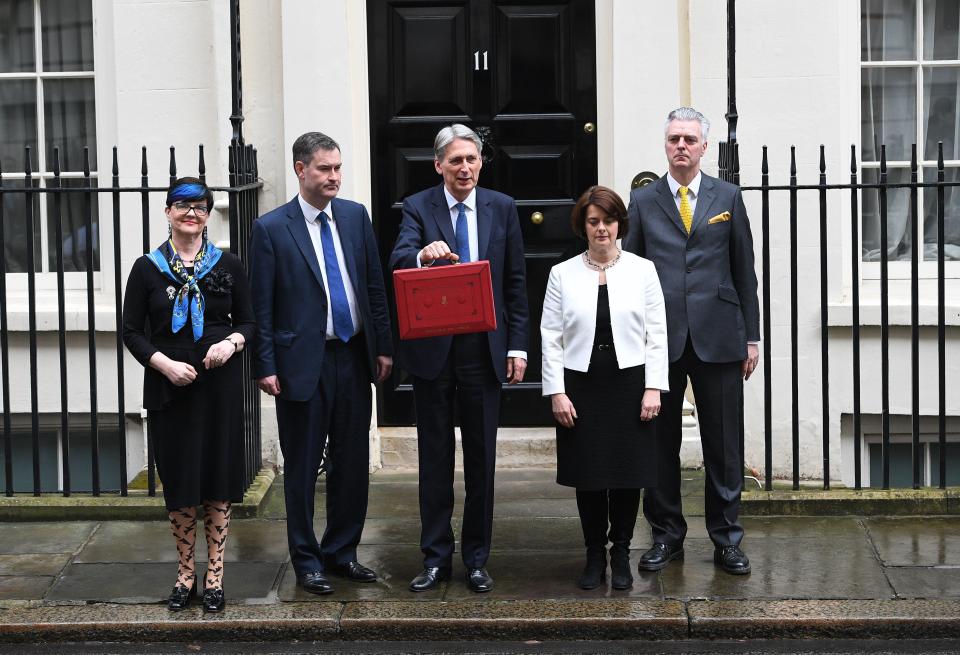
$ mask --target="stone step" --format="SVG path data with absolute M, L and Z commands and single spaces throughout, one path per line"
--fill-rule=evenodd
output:
M 555 467 L 556 463 L 556 436 L 554 427 L 539 427 L 507 428 L 499 428 L 497 446 L 497 468 Z M 416 427 L 380 427 L 379 431 L 380 451 L 380 464 L 386 470 L 416 469 L 418 465 Z M 681 448 L 681 463 L 684 468 L 696 468 L 702 465 L 698 428 L 695 419 L 685 412 L 683 428 L 683 440 Z M 462 454 L 460 430 L 456 428 L 455 435 L 457 443 L 456 454 L 456 467 L 462 468 Z

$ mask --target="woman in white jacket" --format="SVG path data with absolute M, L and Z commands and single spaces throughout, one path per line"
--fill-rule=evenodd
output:
M 659 412 L 661 391 L 668 391 L 667 338 L 663 294 L 653 262 L 617 248 L 617 240 L 626 236 L 629 227 L 623 200 L 611 189 L 594 185 L 583 194 L 572 211 L 571 224 L 576 234 L 587 239 L 588 250 L 551 268 L 541 320 L 543 396 L 550 396 L 557 427 L 558 484 L 576 488 L 576 497 L 587 551 L 586 564 L 577 584 L 584 589 L 594 589 L 606 580 L 606 545 L 610 542 L 611 586 L 615 589 L 629 589 L 633 580 L 629 559 L 629 548 L 643 488 L 656 485 L 656 441 L 653 420 Z

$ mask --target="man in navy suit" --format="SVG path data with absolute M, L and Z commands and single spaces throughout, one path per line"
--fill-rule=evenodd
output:
M 276 398 L 279 439 L 284 459 L 284 486 L 289 551 L 299 586 L 310 593 L 325 594 L 334 591 L 325 574 L 331 573 L 360 582 L 375 582 L 376 573 L 358 562 L 356 551 L 365 521 L 368 494 L 369 426 L 372 408 L 371 382 L 387 379 L 392 367 L 392 340 L 384 282 L 376 241 L 366 209 L 360 204 L 336 197 L 341 183 L 341 153 L 335 140 L 313 131 L 298 138 L 293 145 L 294 169 L 299 179 L 299 193 L 291 201 L 259 218 L 253 225 L 250 247 L 250 280 L 257 326 L 254 374 L 261 389 Z M 326 475 L 326 528 L 319 544 L 313 528 L 315 486 L 326 440 L 330 439 Z
M 529 313 L 527 306 L 523 244 L 515 201 L 506 195 L 476 186 L 482 164 L 480 139 L 472 130 L 456 123 L 439 131 L 434 143 L 435 169 L 444 182 L 404 199 L 400 232 L 389 262 L 392 270 L 483 260 L 489 260 L 498 328 L 491 332 L 401 341 L 398 355 L 400 365 L 411 374 L 415 396 L 419 459 L 419 496 L 424 570 L 409 584 L 412 591 L 427 591 L 450 577 L 455 538 L 450 523 L 454 503 L 453 488 L 455 446 L 454 427 L 454 403 L 459 407 L 466 495 L 460 545 L 468 585 L 474 592 L 490 592 L 494 582 L 485 568 L 491 547 L 496 441 L 501 385 L 521 382 L 526 368 Z
M 758 363 L 759 313 L 752 233 L 739 187 L 702 173 L 699 165 L 707 146 L 709 121 L 697 110 L 684 106 L 669 113 L 665 127 L 665 146 L 669 173 L 660 179 L 631 193 L 628 214 L 631 229 L 623 248 L 653 261 L 663 289 L 667 321 L 670 393 L 665 395 L 658 425 L 658 486 L 645 491 L 643 509 L 652 528 L 653 546 L 639 558 L 639 570 L 654 571 L 666 567 L 671 560 L 682 558 L 687 526 L 682 514 L 679 452 L 681 447 L 683 391 L 690 377 L 695 395 L 705 471 L 705 516 L 707 529 L 714 546 L 714 563 L 730 574 L 747 574 L 751 570 L 749 559 L 739 547 L 744 534 L 738 518 L 743 478 L 742 408 L 744 379 L 749 378 Z

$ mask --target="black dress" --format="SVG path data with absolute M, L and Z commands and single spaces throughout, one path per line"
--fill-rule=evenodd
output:
M 203 336 L 195 343 L 189 320 L 176 334 L 171 327 L 174 283 L 158 271 L 146 256 L 140 257 L 134 264 L 127 282 L 123 308 L 123 341 L 134 357 L 145 367 L 143 405 L 148 411 L 156 464 L 168 510 L 199 505 L 205 500 L 241 501 L 243 496 L 242 357 L 236 353 L 222 366 L 207 370 L 202 361 L 210 346 L 234 332 L 242 334 L 248 349 L 252 345 L 254 318 L 246 274 L 241 262 L 232 254 L 224 253 L 216 265 L 199 282 L 205 303 Z M 190 363 L 197 372 L 197 378 L 189 385 L 178 387 L 169 382 L 164 375 L 149 366 L 149 359 L 157 350 L 174 360 Z
M 640 420 L 642 398 L 645 388 L 644 365 L 622 369 L 618 367 L 611 326 L 608 292 L 605 284 L 598 287 L 597 315 L 594 345 L 587 373 L 564 369 L 565 392 L 571 401 L 577 414 L 573 429 L 557 425 L 557 480 L 559 484 L 585 490 L 618 489 L 637 489 L 656 485 L 656 470 L 655 431 L 651 423 Z

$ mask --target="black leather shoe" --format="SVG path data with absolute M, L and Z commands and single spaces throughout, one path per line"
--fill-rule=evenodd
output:
M 714 563 L 728 573 L 735 575 L 742 575 L 751 573 L 751 568 L 749 560 L 745 553 L 737 546 L 730 545 L 730 546 L 717 547 L 714 552 Z
M 314 594 L 323 595 L 331 593 L 335 590 L 321 571 L 312 571 L 297 577 L 297 583 L 303 590 Z
M 362 565 L 356 561 L 352 561 L 345 564 L 335 566 L 327 569 L 330 573 L 358 582 L 375 582 L 377 578 L 376 572 L 369 568 Z
M 410 590 L 416 592 L 428 591 L 437 587 L 439 583 L 450 578 L 451 572 L 450 567 L 425 567 L 423 571 L 412 580 L 409 586 Z
M 469 568 L 466 572 L 465 577 L 469 588 L 476 593 L 485 593 L 493 590 L 493 580 L 485 568 Z
M 194 583 L 189 589 L 179 584 L 175 585 L 168 598 L 168 609 L 173 612 L 178 612 L 186 609 L 189 605 L 191 600 L 196 594 L 197 581 L 194 578 Z
M 209 613 L 218 613 L 223 611 L 225 607 L 225 595 L 222 587 L 218 588 L 205 588 L 203 592 L 202 601 L 203 611 Z
M 643 571 L 657 571 L 666 567 L 671 560 L 678 559 L 682 559 L 684 553 L 682 545 L 673 545 L 662 543 L 655 543 L 651 548 L 641 555 L 638 565 L 638 570 Z

